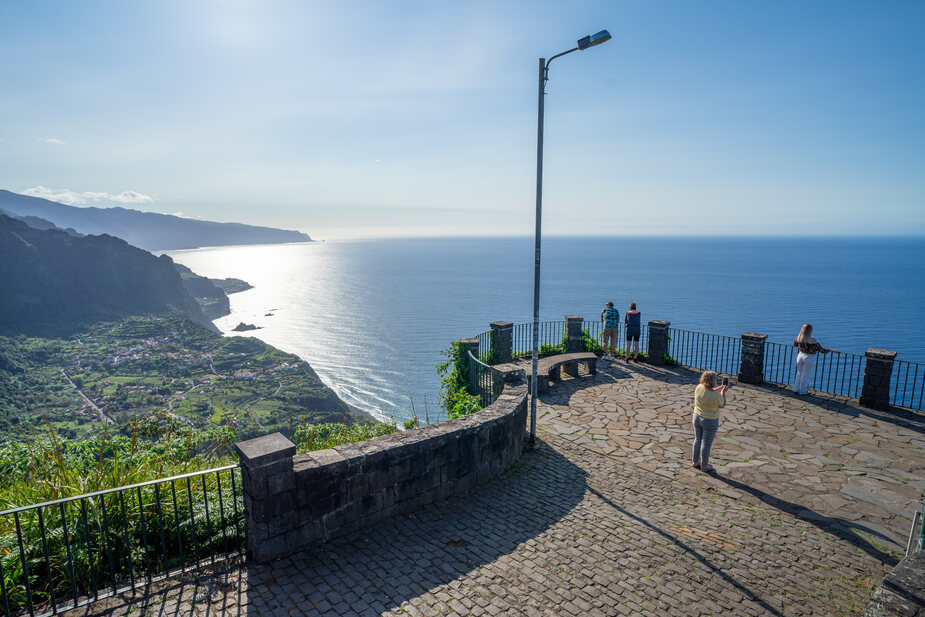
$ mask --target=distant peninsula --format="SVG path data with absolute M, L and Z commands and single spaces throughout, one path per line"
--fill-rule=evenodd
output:
M 311 237 L 303 232 L 233 223 L 221 223 L 128 209 L 120 207 L 107 208 L 70 206 L 37 197 L 23 195 L 0 189 L 0 209 L 17 217 L 34 217 L 62 229 L 85 235 L 108 235 L 123 239 L 130 244 L 148 251 L 189 249 L 210 246 L 240 245 L 311 242 Z

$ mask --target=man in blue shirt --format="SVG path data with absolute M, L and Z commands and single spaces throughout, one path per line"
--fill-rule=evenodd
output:
M 616 354 L 616 343 L 618 335 L 619 321 L 619 312 L 614 307 L 613 301 L 608 301 L 601 314 L 601 321 L 603 328 L 602 342 L 605 353 L 603 359 L 611 361 Z

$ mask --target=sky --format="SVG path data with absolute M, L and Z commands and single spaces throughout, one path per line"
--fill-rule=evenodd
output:
M 543 234 L 555 235 L 925 235 L 925 3 L 918 1 L 683 1 L 355 2 L 161 0 L 157 2 L 0 0 L 0 188 L 84 206 L 114 205 L 197 218 L 299 229 L 318 239 L 390 236 L 533 235 L 535 210 L 538 59 L 571 49 L 578 38 L 607 28 L 614 38 L 601 45 L 557 59 L 551 65 L 545 100 Z

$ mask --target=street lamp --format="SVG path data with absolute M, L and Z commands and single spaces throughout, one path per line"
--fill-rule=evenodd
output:
M 548 61 L 544 58 L 539 58 L 537 157 L 536 192 L 535 249 L 533 337 L 530 430 L 530 443 L 536 443 L 537 374 L 538 366 L 538 335 L 541 247 L 542 180 L 543 154 L 544 106 L 545 84 L 548 79 L 549 64 L 555 59 L 578 50 L 584 50 L 605 42 L 612 37 L 606 29 L 594 34 L 579 39 L 575 48 L 552 56 Z

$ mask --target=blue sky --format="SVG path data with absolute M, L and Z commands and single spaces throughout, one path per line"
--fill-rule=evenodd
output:
M 537 59 L 571 48 L 578 37 L 606 28 L 614 35 L 607 44 L 554 61 L 547 90 L 544 202 L 544 234 L 925 235 L 925 3 L 919 2 L 388 2 L 225 2 L 0 2 L 0 188 L 59 198 L 79 205 L 120 205 L 193 217 L 302 229 L 317 238 L 463 234 L 533 234 L 535 175 Z

